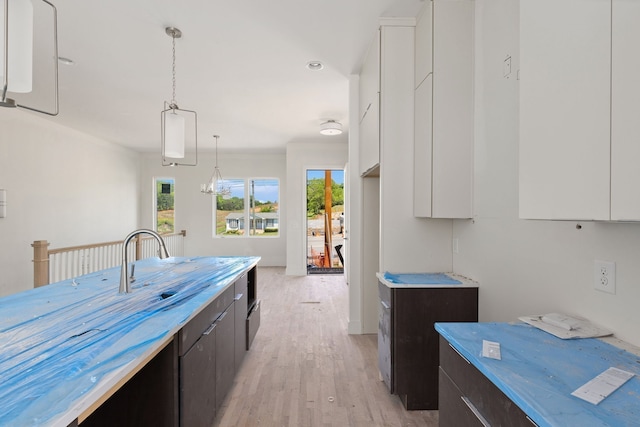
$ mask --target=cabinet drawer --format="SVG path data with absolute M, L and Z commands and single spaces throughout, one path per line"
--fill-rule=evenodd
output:
M 184 326 L 179 333 L 180 337 L 179 342 L 179 355 L 184 355 L 200 337 L 203 332 L 207 330 L 222 313 L 234 302 L 235 292 L 234 286 L 230 286 L 215 298 L 213 302 L 206 307 Z
M 479 416 L 471 408 L 463 399 L 464 397 L 456 385 L 440 367 L 439 374 L 439 426 L 443 427 L 450 426 L 485 427 L 489 424 L 483 419 L 481 415 Z
M 537 425 L 527 417 L 525 413 L 474 366 L 461 356 L 445 339 L 440 337 L 440 382 L 439 387 L 441 394 L 444 390 L 445 395 L 441 396 L 440 405 L 440 427 L 457 426 L 462 424 L 444 424 L 442 419 L 457 419 L 455 414 L 451 414 L 447 411 L 456 411 L 457 403 L 455 405 L 448 401 L 451 392 L 445 390 L 448 386 L 443 379 L 448 379 L 456 386 L 461 394 L 457 399 L 470 408 L 474 407 L 480 417 L 484 418 L 490 426 L 519 427 L 531 427 Z
M 254 306 L 253 310 L 251 312 L 248 316 L 246 321 L 247 323 L 246 334 L 246 349 L 249 350 L 257 332 L 260 325 L 260 307 L 261 303 L 259 299 Z

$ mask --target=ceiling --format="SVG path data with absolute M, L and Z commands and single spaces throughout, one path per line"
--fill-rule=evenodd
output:
M 107 1 L 51 0 L 57 6 L 59 56 L 73 59 L 75 65 L 59 65 L 59 84 L 60 114 L 50 120 L 140 152 L 160 150 L 160 114 L 172 93 L 172 39 L 165 32 L 165 26 L 179 27 L 183 34 L 176 42 L 176 100 L 180 108 L 197 111 L 199 147 L 205 150 L 214 147 L 213 133 L 220 135 L 220 151 L 284 151 L 287 143 L 294 141 L 315 141 L 328 138 L 346 141 L 349 127 L 348 105 L 349 75 L 358 72 L 362 58 L 375 33 L 380 16 L 415 16 L 422 4 L 420 0 L 114 0 Z M 346 132 L 339 136 L 320 136 L 319 124 L 330 119 L 341 122 Z M 325 68 L 315 72 L 306 68 L 308 61 L 321 61 Z

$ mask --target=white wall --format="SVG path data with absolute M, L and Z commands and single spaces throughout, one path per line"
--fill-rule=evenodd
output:
M 348 152 L 348 145 L 344 136 L 334 136 L 326 137 L 316 142 L 292 142 L 287 144 L 286 163 L 286 172 L 288 183 L 286 192 L 288 203 L 286 214 L 287 239 L 286 244 L 286 275 L 307 275 L 306 222 L 306 170 L 311 169 L 344 169 L 347 162 Z
M 522 315 L 558 311 L 581 315 L 611 329 L 621 338 L 636 345 L 640 345 L 640 309 L 640 224 L 604 223 L 581 222 L 582 229 L 578 230 L 576 222 L 534 221 L 518 219 L 518 82 L 515 74 L 519 65 L 518 2 L 511 0 L 476 0 L 476 84 L 475 217 L 474 221 L 454 221 L 454 236 L 459 238 L 459 254 L 454 254 L 454 271 L 480 280 L 480 321 L 511 321 Z M 611 295 L 593 289 L 593 263 L 596 258 L 616 262 L 617 294 Z M 503 78 L 503 61 L 509 55 L 513 56 L 512 73 L 509 79 Z
M 33 254 L 31 244 L 34 240 L 48 240 L 52 248 L 123 239 L 137 224 L 139 155 L 134 152 L 56 124 L 54 118 L 50 120 L 24 110 L 1 108 L 0 113 L 0 188 L 7 190 L 7 218 L 0 218 L 0 296 L 33 288 Z
M 278 178 L 280 183 L 280 232 L 278 237 L 251 238 L 239 237 L 213 238 L 213 197 L 200 192 L 200 185 L 207 183 L 212 174 L 215 162 L 214 153 L 199 153 L 198 166 L 162 167 L 159 153 L 148 153 L 143 155 L 143 165 L 141 175 L 141 186 L 142 198 L 139 221 L 141 225 L 147 228 L 153 228 L 154 218 L 153 194 L 155 177 L 175 177 L 175 230 L 188 230 L 185 242 L 185 256 L 222 256 L 227 255 L 250 256 L 262 256 L 261 266 L 285 266 L 286 241 L 288 232 L 284 214 L 287 204 L 287 181 L 285 153 L 256 153 L 248 154 L 219 152 L 218 166 L 224 179 L 243 178 Z

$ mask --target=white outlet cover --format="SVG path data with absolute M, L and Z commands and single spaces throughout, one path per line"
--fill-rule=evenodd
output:
M 611 294 L 616 294 L 616 285 L 615 262 L 599 260 L 594 260 L 594 268 L 593 277 L 594 289 Z

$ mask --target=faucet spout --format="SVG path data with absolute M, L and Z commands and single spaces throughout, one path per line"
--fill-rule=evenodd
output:
M 119 293 L 131 293 L 131 288 L 130 279 L 128 273 L 128 245 L 133 238 L 140 234 L 148 234 L 154 237 L 157 241 L 159 245 L 159 258 L 164 259 L 170 257 L 164 241 L 160 235 L 153 230 L 145 229 L 140 229 L 132 232 L 124 239 L 122 250 L 122 260 Z

